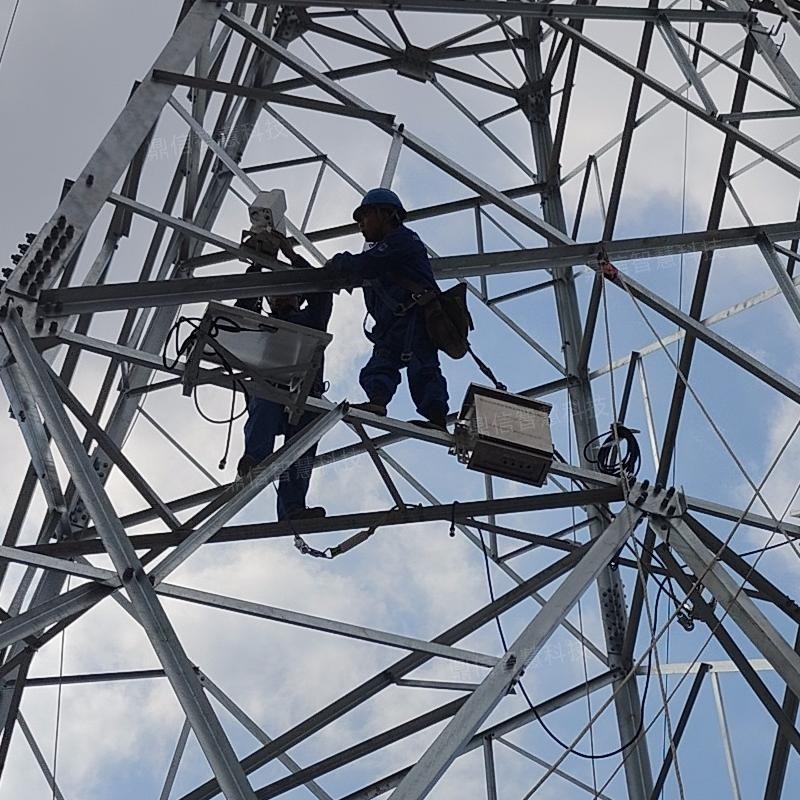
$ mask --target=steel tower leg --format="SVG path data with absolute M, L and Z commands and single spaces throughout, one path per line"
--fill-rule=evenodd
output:
M 524 50 L 530 82 L 547 80 L 540 90 L 532 89 L 528 103 L 522 105 L 530 122 L 535 160 L 540 173 L 552 169 L 552 174 L 540 174 L 538 178 L 548 186 L 541 194 L 543 215 L 546 222 L 561 231 L 567 230 L 557 164 L 551 164 L 553 153 L 553 139 L 549 116 L 550 88 L 541 60 L 540 47 L 542 36 L 541 26 L 536 20 L 523 20 L 523 31 L 532 44 Z M 579 360 L 582 329 L 573 272 L 569 269 L 559 271 L 554 284 L 555 297 L 567 374 L 576 379 L 568 389 L 578 451 L 583 462 L 584 447 L 598 434 L 593 397 L 587 369 L 580 367 Z M 627 622 L 623 585 L 618 571 L 605 568 L 597 578 L 603 616 L 603 625 L 609 659 L 609 668 L 625 668 L 623 661 L 623 640 Z M 646 800 L 652 792 L 653 778 L 645 737 L 640 737 L 625 753 L 625 773 L 630 800 Z M 616 712 L 621 744 L 635 741 L 639 729 L 641 702 L 637 684 L 633 681 L 618 681 L 614 683 Z M 591 537 L 595 538 L 603 532 L 602 524 L 596 521 L 590 524 Z M 565 232 L 564 241 L 571 241 Z M 591 464 L 583 463 L 584 467 L 591 468 Z

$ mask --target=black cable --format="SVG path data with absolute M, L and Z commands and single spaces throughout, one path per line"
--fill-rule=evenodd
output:
M 672 587 L 672 577 L 668 574 L 665 579 L 661 579 L 656 575 L 651 573 L 650 577 L 659 585 L 661 590 L 675 603 L 676 609 L 681 609 L 684 605 L 685 601 L 678 600 Z M 667 568 L 663 561 L 655 550 L 646 547 L 644 542 L 638 538 L 634 537 L 637 544 L 663 567 L 666 572 Z M 624 546 L 632 553 L 634 559 L 638 561 L 638 555 L 627 541 Z M 669 582 L 670 590 L 665 587 L 665 582 Z
M 612 751 L 600 754 L 588 754 L 580 752 L 561 740 L 556 734 L 551 731 L 537 711 L 521 681 L 521 676 L 516 682 L 535 717 L 546 733 L 561 747 L 582 758 L 589 760 L 600 760 L 619 755 L 635 743 L 641 734 L 644 726 L 645 705 L 651 677 L 652 651 L 652 646 L 648 652 L 647 671 L 644 689 L 642 694 L 641 707 L 638 726 L 630 741 Z M 495 595 L 491 575 L 488 555 L 483 536 L 483 531 L 478 529 L 482 547 L 488 586 L 491 600 L 495 603 Z M 502 645 L 507 653 L 508 648 L 499 615 L 495 618 Z M 664 589 L 663 584 L 659 583 L 659 589 L 656 595 L 653 628 L 657 628 L 658 604 L 661 593 Z
M 784 541 L 739 554 L 741 558 L 761 553 L 791 544 L 796 542 L 797 540 L 790 538 Z
M 230 413 L 226 419 L 213 419 L 201 409 L 196 386 L 193 392 L 193 402 L 200 417 L 211 424 L 224 424 L 228 426 L 225 449 L 218 469 L 224 469 L 227 464 L 227 457 L 229 453 L 233 423 L 244 416 L 248 407 L 245 385 L 235 376 L 235 372 L 225 356 L 216 346 L 215 341 L 220 332 L 241 332 L 247 330 L 235 321 L 225 317 L 214 317 L 208 331 L 209 343 L 225 372 L 232 378 L 231 388 L 232 392 Z M 195 317 L 185 317 L 181 316 L 173 325 L 166 338 L 166 342 L 162 355 L 162 363 L 167 370 L 173 370 L 180 359 L 197 341 L 197 335 L 202 319 Z M 174 333 L 176 355 L 171 365 L 167 363 L 167 345 Z M 241 390 L 245 398 L 245 407 L 240 413 L 235 413 L 237 390 Z M 193 330 L 182 342 L 180 336 L 181 327 L 187 323 Z
M 637 475 L 641 466 L 641 455 L 638 442 L 633 431 L 620 423 L 612 423 L 609 434 L 602 434 L 589 441 L 584 448 L 584 457 L 588 463 L 596 464 L 598 469 L 602 473 L 619 477 L 624 473 L 632 477 Z M 601 442 L 595 459 L 590 453 L 593 447 L 597 442 Z

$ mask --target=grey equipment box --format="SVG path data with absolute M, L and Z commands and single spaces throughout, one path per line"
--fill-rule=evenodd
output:
M 544 485 L 553 460 L 553 446 L 549 416 L 552 405 L 503 391 L 471 383 L 464 400 L 455 429 L 455 455 L 470 469 L 496 476 L 539 486 Z
M 205 383 L 201 362 L 208 362 L 238 371 L 237 377 L 248 378 L 247 388 L 252 394 L 282 403 L 288 408 L 291 423 L 298 422 L 322 360 L 325 348 L 332 340 L 332 336 L 324 332 L 239 308 L 211 301 L 208 306 L 197 330 L 195 343 L 187 360 L 184 376 L 184 394 L 189 394 L 197 384 Z

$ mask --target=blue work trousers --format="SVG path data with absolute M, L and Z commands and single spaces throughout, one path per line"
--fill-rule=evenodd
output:
M 448 394 L 446 381 L 442 373 L 437 350 L 428 336 L 422 320 L 402 317 L 386 333 L 375 342 L 372 356 L 360 372 L 359 381 L 370 401 L 387 405 L 394 395 L 401 380 L 400 369 L 407 368 L 410 394 L 419 414 L 428 419 L 442 418 L 448 411 Z M 415 326 L 409 334 L 409 324 Z
M 316 415 L 307 411 L 296 425 L 290 425 L 283 405 L 258 397 L 251 397 L 248 404 L 248 418 L 244 427 L 245 447 L 245 454 L 260 462 L 274 451 L 276 436 L 283 435 L 287 441 L 313 421 Z M 317 447 L 316 442 L 287 470 L 280 476 L 277 494 L 277 520 L 283 520 L 289 513 L 306 507 L 306 498 Z

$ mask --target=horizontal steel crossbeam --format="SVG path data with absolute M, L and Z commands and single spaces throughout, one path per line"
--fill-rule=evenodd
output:
M 734 11 L 675 9 L 668 10 L 604 5 L 591 6 L 538 2 L 521 2 L 517 0 L 321 0 L 310 3 L 305 0 L 287 0 L 281 4 L 288 6 L 319 6 L 352 9 L 465 14 L 498 15 L 502 17 L 521 17 L 533 19 L 559 18 L 580 19 L 603 19 L 621 21 L 654 21 L 661 15 L 676 22 L 747 24 L 751 18 L 749 14 Z M 253 4 L 267 4 L 271 0 L 246 0 Z
M 288 271 L 216 276 L 53 289 L 42 292 L 39 308 L 44 317 L 70 316 L 74 314 L 208 301 L 285 294 L 334 291 L 343 288 L 344 283 L 309 270 Z M 674 255 L 755 245 L 760 236 L 773 242 L 788 241 L 800 234 L 800 221 L 793 220 L 757 227 L 744 227 L 635 238 L 604 243 L 608 258 L 618 262 L 654 259 Z M 596 264 L 600 243 L 581 243 L 529 249 L 433 258 L 432 263 L 437 280 L 443 280 L 545 270 L 565 269 L 577 265 Z

